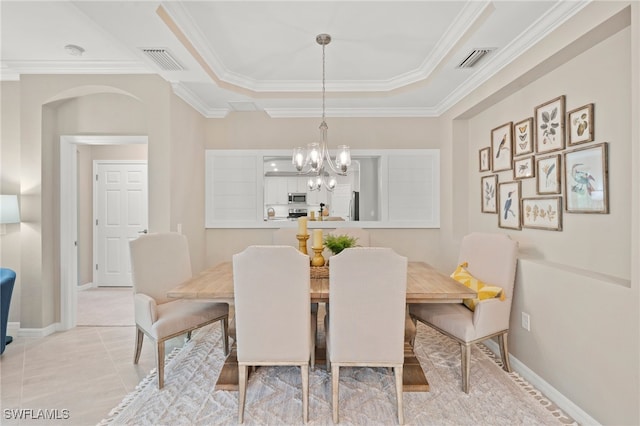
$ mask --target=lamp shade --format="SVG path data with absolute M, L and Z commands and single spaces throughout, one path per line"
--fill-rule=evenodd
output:
M 0 195 L 0 224 L 20 223 L 20 217 L 18 203 L 18 195 Z

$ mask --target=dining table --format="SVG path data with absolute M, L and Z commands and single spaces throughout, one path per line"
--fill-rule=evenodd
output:
M 407 274 L 406 303 L 461 303 L 463 299 L 478 297 L 476 292 L 437 270 L 426 262 L 408 261 Z M 228 303 L 232 307 L 234 302 L 233 262 L 227 261 L 206 269 L 199 274 L 180 284 L 167 293 L 168 298 L 194 299 Z M 416 356 L 411 345 L 416 332 L 415 326 L 407 314 L 405 330 L 405 356 L 403 370 L 403 391 L 408 392 L 429 391 L 428 381 Z M 238 372 L 235 351 L 233 349 L 227 358 L 216 383 L 215 390 L 238 390 Z M 329 279 L 327 274 L 319 274 L 312 267 L 310 277 L 310 303 L 329 303 Z M 324 364 L 326 356 L 324 348 L 316 347 L 316 364 Z M 230 335 L 233 336 L 233 321 L 230 321 Z

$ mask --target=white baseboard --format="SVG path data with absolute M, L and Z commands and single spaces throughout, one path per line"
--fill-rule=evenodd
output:
M 529 368 L 519 360 L 510 354 L 509 359 L 512 369 L 528 382 L 540 391 L 580 425 L 600 425 L 600 423 L 594 419 L 587 413 Z M 498 344 L 490 338 L 482 342 L 499 357 L 500 353 Z
M 17 334 L 19 337 L 40 338 L 45 337 L 54 333 L 58 331 L 63 331 L 61 323 L 55 323 L 43 328 L 20 328 Z
M 78 286 L 77 290 L 80 291 L 86 290 L 97 287 L 93 282 L 89 282 L 91 283 L 88 283 Z
M 8 321 L 7 326 L 6 334 L 9 335 L 15 336 L 19 334 L 20 324 L 20 322 L 9 322 Z

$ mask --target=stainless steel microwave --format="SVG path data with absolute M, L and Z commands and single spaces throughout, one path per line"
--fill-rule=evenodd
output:
M 288 193 L 288 203 L 291 204 L 306 204 L 307 200 L 307 198 L 306 200 L 307 194 L 305 193 Z

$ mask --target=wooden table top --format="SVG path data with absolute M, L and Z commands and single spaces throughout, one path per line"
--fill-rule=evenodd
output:
M 407 273 L 407 290 L 406 299 L 408 303 L 458 302 L 465 298 L 475 298 L 477 293 L 449 277 L 437 271 L 427 263 L 421 262 L 409 262 Z M 202 272 L 198 275 L 184 282 L 168 292 L 167 296 L 172 298 L 201 299 L 220 301 L 233 303 L 234 293 L 232 266 L 232 262 L 223 262 Z M 329 278 L 311 278 L 311 302 L 329 302 Z

